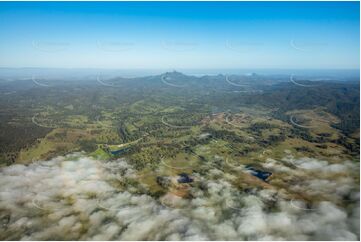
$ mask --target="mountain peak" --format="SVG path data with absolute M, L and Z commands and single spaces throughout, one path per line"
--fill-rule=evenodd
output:
M 180 75 L 184 75 L 184 74 L 175 70 L 168 72 L 165 73 L 168 74 Z

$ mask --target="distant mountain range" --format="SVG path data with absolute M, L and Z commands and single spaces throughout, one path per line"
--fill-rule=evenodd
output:
M 108 78 L 112 78 L 121 76 L 129 78 L 132 77 L 139 77 L 159 75 L 161 73 L 170 73 L 174 71 L 150 69 L 112 69 L 90 68 L 0 68 L 0 79 L 14 80 L 15 79 L 28 79 L 35 75 L 36 76 L 40 76 L 46 78 L 58 78 L 78 80 L 91 79 L 98 75 L 101 75 Z M 222 70 L 212 69 L 184 69 L 186 70 L 179 70 L 187 75 L 199 77 L 206 76 L 215 76 L 221 74 L 228 75 L 252 76 L 257 75 L 268 76 L 274 78 L 284 78 L 293 75 L 304 78 L 316 80 L 328 80 L 351 81 L 359 81 L 359 70 L 304 70 L 300 69 L 296 70 L 288 69 L 226 69 Z M 175 71 L 177 73 L 181 72 Z

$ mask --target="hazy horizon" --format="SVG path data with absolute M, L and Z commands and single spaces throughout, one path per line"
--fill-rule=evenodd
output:
M 359 78 L 360 74 L 360 69 L 301 69 L 303 68 L 295 69 L 265 68 L 227 68 L 223 69 L 211 68 L 207 69 L 189 68 L 161 69 L 155 68 L 151 69 L 133 68 L 126 69 L 118 68 L 60 68 L 26 67 L 11 68 L 7 67 L 0 67 L 0 78 L 5 77 L 14 77 L 24 75 L 34 75 L 41 74 L 45 75 L 60 74 L 66 75 L 67 74 L 72 74 L 85 75 L 112 73 L 118 75 L 128 76 L 157 75 L 168 72 L 177 71 L 189 75 L 196 75 L 200 76 L 205 75 L 216 75 L 223 74 L 248 75 L 254 73 L 264 75 L 289 75 L 293 74 L 309 76 L 321 75 L 326 76 L 332 76 L 336 78 L 343 78 L 348 77 Z

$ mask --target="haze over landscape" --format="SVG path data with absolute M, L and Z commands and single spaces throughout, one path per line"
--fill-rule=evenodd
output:
M 0 44 L 0 240 L 298 240 L 360 240 L 359 220 L 360 168 L 360 47 L 359 2 L 0 2 L 0 27 L 2 34 Z

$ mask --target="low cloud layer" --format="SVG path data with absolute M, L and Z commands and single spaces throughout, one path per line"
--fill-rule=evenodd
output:
M 292 199 L 284 189 L 277 190 L 272 188 L 241 193 L 234 185 L 235 176 L 228 175 L 217 169 L 208 172 L 215 176 L 203 177 L 198 174 L 193 174 L 195 179 L 203 184 L 204 189 L 192 188 L 193 198 L 188 200 L 169 195 L 156 199 L 139 192 L 139 187 L 128 184 L 125 190 L 123 185 L 125 179 L 137 179 L 134 170 L 124 159 L 111 163 L 106 163 L 87 157 L 82 154 L 74 154 L 64 157 L 59 157 L 49 161 L 38 162 L 28 166 L 20 165 L 13 165 L 2 169 L 0 173 L 0 214 L 1 218 L 0 239 L 5 240 L 357 240 L 359 236 L 359 215 L 358 192 L 354 179 L 350 176 L 343 176 L 356 169 L 351 162 L 335 164 L 308 158 L 299 160 L 289 157 L 281 161 L 268 159 L 264 166 L 275 173 L 287 173 L 304 179 L 300 183 L 290 184 L 290 189 L 320 198 L 310 209 L 300 199 Z M 311 176 L 309 171 L 316 172 L 317 176 Z

